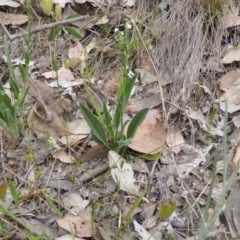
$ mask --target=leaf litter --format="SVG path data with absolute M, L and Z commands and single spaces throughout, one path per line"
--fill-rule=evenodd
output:
M 50 67 L 50 62 L 43 69 L 39 63 L 39 56 L 50 58 L 50 49 L 54 49 L 53 43 L 47 41 L 47 33 L 40 32 L 40 39 L 34 33 L 31 57 L 32 61 L 29 67 L 27 86 L 31 86 L 29 93 L 31 109 L 26 112 L 28 130 L 24 131 L 24 141 L 12 142 L 2 132 L 1 139 L 1 161 L 0 175 L 4 182 L 0 187 L 1 205 L 15 213 L 14 201 L 9 191 L 8 183 L 13 180 L 23 197 L 21 204 L 21 217 L 16 220 L 21 225 L 27 225 L 31 234 L 40 235 L 46 232 L 50 239 L 71 239 L 73 234 L 76 239 L 85 239 L 89 237 L 108 239 L 113 238 L 120 227 L 118 223 L 134 204 L 140 193 L 146 190 L 146 198 L 133 211 L 130 225 L 122 233 L 123 239 L 165 239 L 164 231 L 179 239 L 189 239 L 196 234 L 200 221 L 196 216 L 197 208 L 179 179 L 183 177 L 202 208 L 205 206 L 212 174 L 213 161 L 216 148 L 223 134 L 225 102 L 228 101 L 228 135 L 232 134 L 238 127 L 236 118 L 239 110 L 238 88 L 239 80 L 238 33 L 235 27 L 239 26 L 239 7 L 235 7 L 232 12 L 224 11 L 220 18 L 220 29 L 214 29 L 213 39 L 209 40 L 204 19 L 208 15 L 204 11 L 189 15 L 190 1 L 162 1 L 158 7 L 146 1 L 122 1 L 118 4 L 114 1 L 77 1 L 70 1 L 58 1 L 63 12 L 60 18 L 65 20 L 75 14 L 86 16 L 86 20 L 77 22 L 72 24 L 82 39 L 78 40 L 66 33 L 67 26 L 56 36 L 57 52 L 59 57 L 57 74 Z M 109 104 L 109 108 L 114 107 L 121 67 L 120 51 L 114 41 L 115 36 L 113 28 L 121 29 L 122 19 L 127 16 L 131 16 L 135 19 L 144 19 L 144 28 L 131 30 L 132 36 L 138 36 L 138 43 L 144 44 L 134 56 L 129 58 L 129 70 L 140 74 L 126 111 L 129 119 L 138 111 L 147 107 L 151 108 L 148 115 L 133 138 L 126 155 L 122 156 L 96 143 L 90 143 L 89 135 L 90 131 L 77 106 L 81 102 L 91 105 L 83 85 L 87 84 L 101 108 L 103 100 Z M 225 231 L 229 229 L 229 234 L 233 237 L 239 234 L 239 221 L 233 209 L 238 209 L 238 197 L 223 211 L 229 223 L 224 223 L 218 218 L 213 227 L 211 234 L 217 239 L 225 239 Z M 13 9 L 17 5 L 10 1 L 3 1 L 2 6 L 9 8 L 7 14 L 1 6 L 2 23 L 15 34 L 22 30 L 11 26 L 20 25 L 26 30 L 27 15 L 18 15 Z M 168 220 L 162 221 L 157 214 L 161 202 L 169 202 L 177 198 L 177 208 Z M 222 182 L 223 170 L 220 150 L 218 165 L 218 178 L 213 187 L 211 207 L 218 200 L 222 191 Z M 228 162 L 230 173 L 232 164 L 237 164 L 239 156 L 239 148 L 230 144 Z M 43 189 L 65 217 L 60 219 L 38 191 Z M 16 43 L 24 45 L 22 40 L 9 43 L 15 65 L 24 64 L 19 51 L 14 51 Z M 156 18 L 150 20 L 145 16 L 139 16 L 141 7 L 152 16 L 153 9 L 158 11 Z M 36 166 L 25 158 L 30 154 L 33 150 Z M 1 61 L 0 69 L 1 79 L 6 78 L 2 71 L 7 65 Z M 35 3 L 33 7 L 36 14 L 43 15 L 42 11 Z M 237 182 L 230 190 L 229 196 L 232 196 L 238 188 Z M 20 73 L 16 72 L 18 85 L 23 87 Z M 150 35 L 156 38 L 148 46 L 145 42 Z M 42 215 L 51 216 L 48 223 L 41 220 Z M 17 240 L 21 232 L 17 230 L 12 234 Z M 239 136 L 237 131 L 232 137 L 236 142 Z M 209 208 L 208 214 L 210 218 L 215 208 Z M 34 186 L 34 192 L 28 191 L 28 185 Z M 188 237 L 185 230 L 187 221 L 189 222 Z M 61 228 L 67 230 L 69 234 L 57 231 Z M 36 172 L 40 174 L 36 182 L 34 180 Z M 191 222 L 188 218 L 187 212 L 191 214 Z M 165 23 L 160 30 L 161 20 Z M 50 138 L 51 147 L 46 144 Z M 25 235 L 18 239 L 27 239 Z M 152 155 L 155 160 L 149 160 Z

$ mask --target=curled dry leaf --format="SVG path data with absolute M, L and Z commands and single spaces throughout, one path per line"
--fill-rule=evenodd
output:
M 59 226 L 69 232 L 74 234 L 74 236 L 81 237 L 93 237 L 96 233 L 96 229 L 94 225 L 93 227 L 91 223 L 89 220 L 85 220 L 81 218 L 78 216 L 71 215 L 67 215 L 62 219 L 58 219 L 57 222 Z
M 211 91 L 207 86 L 199 84 L 200 83 L 196 82 L 194 84 L 203 89 L 205 93 L 210 94 L 208 95 L 212 95 L 212 92 Z
M 28 126 L 32 129 L 35 134 L 38 135 L 42 133 L 46 133 L 47 132 L 53 139 L 57 140 L 57 138 L 64 135 L 68 135 L 69 133 L 62 125 L 62 121 L 56 113 L 50 106 L 46 105 L 44 107 L 37 102 L 36 102 L 29 112 L 27 119 Z

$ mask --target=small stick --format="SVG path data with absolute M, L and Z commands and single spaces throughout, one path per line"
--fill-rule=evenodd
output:
M 61 21 L 56 22 L 49 24 L 45 24 L 32 30 L 32 31 L 30 32 L 35 33 L 49 29 L 60 25 L 65 25 L 76 22 L 86 20 L 91 16 L 87 15 L 86 16 L 82 16 L 74 18 L 68 19 Z M 9 40 L 12 41 L 17 38 L 20 38 L 26 36 L 28 32 L 26 30 L 25 32 L 9 36 L 8 37 Z M 90 22 L 95 20 L 95 18 L 94 18 L 90 20 Z M 3 39 L 3 37 L 1 37 L 0 40 L 1 42 Z

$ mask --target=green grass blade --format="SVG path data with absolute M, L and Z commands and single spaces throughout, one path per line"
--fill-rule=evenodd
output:
M 62 31 L 63 27 L 64 26 L 60 25 L 58 26 L 54 28 L 53 28 L 48 37 L 48 41 L 50 41 L 54 40 L 57 34 L 61 31 Z
M 15 215 L 13 214 L 5 208 L 4 207 L 0 205 L 0 213 L 2 213 L 14 220 L 16 219 Z
M 82 39 L 81 35 L 73 28 L 71 27 L 65 27 L 65 28 L 69 33 L 69 34 L 78 39 Z
M 84 117 L 92 132 L 103 144 L 107 146 L 108 145 L 107 142 L 106 135 L 104 129 L 101 124 L 100 122 L 94 114 L 86 107 L 82 104 L 80 102 L 80 108 Z
M 112 124 L 112 120 L 110 115 L 107 109 L 106 103 L 104 101 L 103 103 L 103 111 L 106 124 L 107 129 L 112 139 L 113 137 L 114 139 L 114 132 Z
M 42 191 L 42 193 L 44 197 L 48 203 L 51 207 L 61 219 L 62 217 L 63 219 L 63 215 L 53 202 L 51 198 L 46 194 Z
M 114 118 L 113 122 L 116 129 L 116 131 L 117 131 L 121 121 L 122 117 L 121 118 L 122 114 L 121 111 L 122 105 L 123 104 L 119 101 L 116 107 Z
M 17 206 L 18 206 L 19 202 L 20 194 L 16 188 L 12 183 L 11 181 L 9 184 L 9 188 L 14 201 Z
M 126 92 L 124 93 L 125 97 L 125 104 L 124 108 L 128 102 L 130 96 L 135 83 L 138 76 L 138 74 L 135 74 L 132 78 L 126 81 Z

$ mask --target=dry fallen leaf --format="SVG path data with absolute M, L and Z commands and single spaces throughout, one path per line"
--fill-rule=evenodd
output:
M 73 238 L 71 234 L 66 234 L 64 235 L 63 235 L 55 239 L 56 240 L 73 240 Z M 86 240 L 82 238 L 79 238 L 75 237 L 74 240 Z
M 138 233 L 141 237 L 142 240 L 156 240 L 156 238 L 150 233 L 143 228 L 138 222 L 134 220 L 133 222 L 135 231 L 138 232 Z
M 229 50 L 226 54 L 221 61 L 221 63 L 225 64 L 229 64 L 235 61 L 240 61 L 240 42 L 237 46 Z
M 123 159 L 120 155 L 113 151 L 109 151 L 108 155 L 109 161 L 109 165 L 111 168 L 111 174 L 115 182 L 119 187 L 122 190 L 126 191 L 126 192 L 134 195 L 137 196 L 139 195 L 138 189 L 136 185 L 133 183 L 137 180 L 134 179 L 134 173 L 130 164 L 127 163 L 125 159 Z
M 29 20 L 28 19 L 27 15 L 19 14 L 10 14 L 2 12 L 0 12 L 0 17 L 2 24 L 7 25 L 11 24 L 14 25 L 20 25 L 25 23 Z
M 168 145 L 173 151 L 176 155 L 181 151 L 180 146 L 180 145 L 184 143 L 184 139 L 182 135 L 181 131 L 178 127 L 174 127 L 173 130 L 168 132 L 167 135 L 166 141 Z
M 88 57 L 89 52 L 95 47 L 96 43 L 95 44 L 95 39 L 93 39 L 92 42 L 85 47 L 79 42 L 74 46 L 69 48 L 68 55 L 70 61 L 70 65 L 73 69 L 80 66 L 81 70 L 84 70 L 86 66 L 86 61 Z
M 240 104 L 240 85 L 235 85 L 237 86 L 233 86 L 227 89 L 225 92 L 217 101 L 222 102 L 227 100 L 227 101 L 232 103 L 238 105 Z
M 53 0 L 53 3 L 58 4 L 63 8 L 64 8 L 67 3 L 73 3 L 73 0 Z
M 51 78 L 55 79 L 56 78 L 65 79 L 69 81 L 73 81 L 74 80 L 74 76 L 70 69 L 63 67 L 62 67 L 58 70 L 57 75 L 55 71 L 46 72 L 41 75 L 48 79 Z
M 59 159 L 62 162 L 72 164 L 70 163 L 74 163 L 75 158 L 70 154 L 68 154 L 65 150 L 61 150 L 57 152 L 53 154 L 52 153 L 52 157 L 55 159 Z
M 224 15 L 222 19 L 223 19 L 223 21 L 225 28 L 234 27 L 240 25 L 240 17 L 234 14 L 226 14 L 228 15 Z
M 236 70 L 234 70 L 230 71 L 224 75 L 219 79 L 220 85 L 220 89 L 224 91 L 225 91 L 230 88 L 230 87 L 235 86 L 240 84 L 240 70 L 238 69 Z
M 122 0 L 122 4 L 126 6 L 130 7 L 134 6 L 135 2 L 135 0 Z
M 102 145 L 97 145 L 89 149 L 83 154 L 82 155 L 77 152 L 75 152 L 73 153 L 74 157 L 80 161 L 81 162 L 86 162 L 90 161 L 95 158 L 106 158 L 108 154 L 108 148 L 106 146 Z
M 47 105 L 46 104 L 44 109 L 38 102 L 36 102 L 30 111 L 27 118 L 27 122 L 28 126 L 32 129 L 35 134 L 38 135 L 42 133 L 46 133 L 54 139 L 57 140 L 57 138 L 64 135 L 68 135 L 69 133 L 62 125 L 62 121 L 61 119 L 51 107 Z
M 78 214 L 81 210 L 86 208 L 90 201 L 88 200 L 83 199 L 79 194 L 71 192 L 67 192 L 62 196 L 62 200 L 65 207 L 66 206 L 69 210 L 70 208 L 70 213 L 74 214 Z
M 136 151 L 143 153 L 148 153 L 152 154 L 159 153 L 164 146 L 166 138 L 166 133 L 163 125 L 159 119 L 154 119 L 156 120 L 144 120 L 142 124 L 139 127 L 133 139 L 132 138 L 132 142 L 128 147 Z
M 228 198 L 233 198 L 233 200 L 229 203 L 227 205 L 224 211 L 225 215 L 226 216 L 229 228 L 232 234 L 232 236 L 236 236 L 239 235 L 240 231 L 240 196 L 238 193 L 240 190 L 240 182 L 238 181 L 237 181 L 229 188 L 231 188 L 230 191 Z M 236 197 L 233 197 L 234 196 Z
M 66 230 L 71 233 L 73 233 L 74 236 L 81 237 L 87 237 L 91 238 L 92 237 L 96 234 L 96 230 L 95 226 L 92 226 L 92 223 L 88 220 L 83 219 L 78 216 L 72 215 L 67 215 L 62 219 L 58 219 L 57 222 L 60 227 Z
M 212 95 L 212 92 L 211 91 L 207 86 L 199 84 L 198 82 L 193 83 L 201 88 L 203 88 L 204 92 L 210 95 Z
M 133 106 L 130 107 L 130 111 L 135 111 L 136 108 L 138 112 L 140 110 L 147 107 L 151 109 L 152 108 L 158 106 L 162 101 L 159 96 L 159 93 L 155 94 L 154 94 L 146 98 L 132 99 L 130 99 L 130 101 Z M 127 110 L 129 110 L 128 108 Z
M 79 119 L 69 122 L 66 123 L 66 130 L 67 128 L 69 133 L 67 136 L 63 136 L 58 139 L 62 144 L 69 145 L 73 145 L 85 138 L 90 134 L 90 129 L 85 119 Z
M 18 7 L 21 5 L 15 1 L 9 0 L 1 0 L 0 2 L 0 6 L 5 6 L 14 7 Z
M 237 105 L 233 103 L 229 102 L 228 101 L 227 107 L 227 111 L 228 113 L 232 113 L 236 112 L 240 110 L 240 105 Z M 226 110 L 226 104 L 225 102 L 221 102 L 219 105 L 220 109 L 225 112 Z

